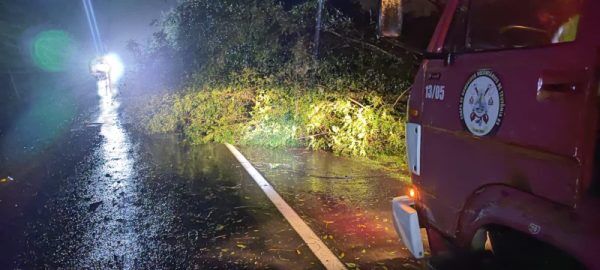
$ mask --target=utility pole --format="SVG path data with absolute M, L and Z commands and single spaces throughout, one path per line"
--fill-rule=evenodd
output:
M 324 6 L 324 1 L 326 0 L 318 0 L 318 8 L 317 12 L 316 25 L 314 41 L 314 56 L 315 60 L 318 56 L 319 52 L 320 37 L 322 25 L 322 14 Z

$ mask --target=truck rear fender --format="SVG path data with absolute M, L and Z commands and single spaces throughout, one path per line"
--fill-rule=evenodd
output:
M 578 222 L 579 218 L 570 207 L 560 205 L 506 185 L 487 185 L 475 191 L 464 206 L 460 214 L 456 237 L 457 237 L 457 244 L 463 247 L 469 247 L 475 235 L 479 229 L 491 225 L 500 225 L 523 233 L 543 242 L 559 248 L 569 254 L 575 255 L 581 252 L 581 243 L 599 243 L 592 240 L 585 232 L 591 229 L 583 222 Z M 600 247 L 589 247 L 589 250 L 596 250 Z M 596 233 L 593 238 L 598 237 Z

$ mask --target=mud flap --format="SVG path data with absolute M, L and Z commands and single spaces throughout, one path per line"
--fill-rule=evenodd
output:
M 424 251 L 422 238 L 417 211 L 411 206 L 414 205 L 413 200 L 406 196 L 402 196 L 393 199 L 392 203 L 394 226 L 398 234 L 401 238 L 404 244 L 415 258 L 419 259 L 424 257 Z

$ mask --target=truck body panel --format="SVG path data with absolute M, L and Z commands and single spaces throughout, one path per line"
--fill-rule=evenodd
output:
M 471 14 L 473 6 L 470 1 L 449 0 L 428 49 L 430 53 L 447 54 L 443 59 L 425 59 L 415 78 L 409 102 L 409 124 L 420 128 L 419 171 L 412 173 L 412 180 L 418 192 L 415 207 L 426 228 L 436 230 L 459 246 L 467 247 L 478 229 L 490 225 L 499 225 L 519 231 L 564 251 L 592 269 L 600 269 L 594 257 L 600 240 L 600 220 L 597 216 L 600 200 L 589 193 L 594 180 L 595 152 L 598 137 L 599 91 L 598 80 L 600 57 L 600 18 L 596 15 L 600 10 L 599 1 L 582 1 L 576 13 L 571 9 L 558 30 L 569 29 L 576 36 L 573 40 L 561 41 L 554 36 L 549 44 L 457 51 L 448 51 L 448 43 L 456 38 L 455 24 L 466 23 L 478 15 Z M 519 25 L 509 25 L 501 29 L 519 32 L 526 27 Z M 531 35 L 540 29 L 531 27 L 524 31 Z M 469 42 L 469 28 L 460 34 Z

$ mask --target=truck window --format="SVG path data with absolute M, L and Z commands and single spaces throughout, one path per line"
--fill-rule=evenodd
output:
M 445 47 L 450 52 L 495 50 L 502 49 L 530 47 L 534 47 L 574 41 L 576 39 L 579 22 L 581 4 L 582 0 L 474 0 L 466 1 L 463 5 L 459 6 L 448 34 Z M 461 40 L 466 41 L 462 47 Z
M 468 0 L 461 0 L 456 10 L 444 44 L 444 50 L 447 52 L 460 52 L 465 51 L 466 47 L 467 20 L 468 10 Z

